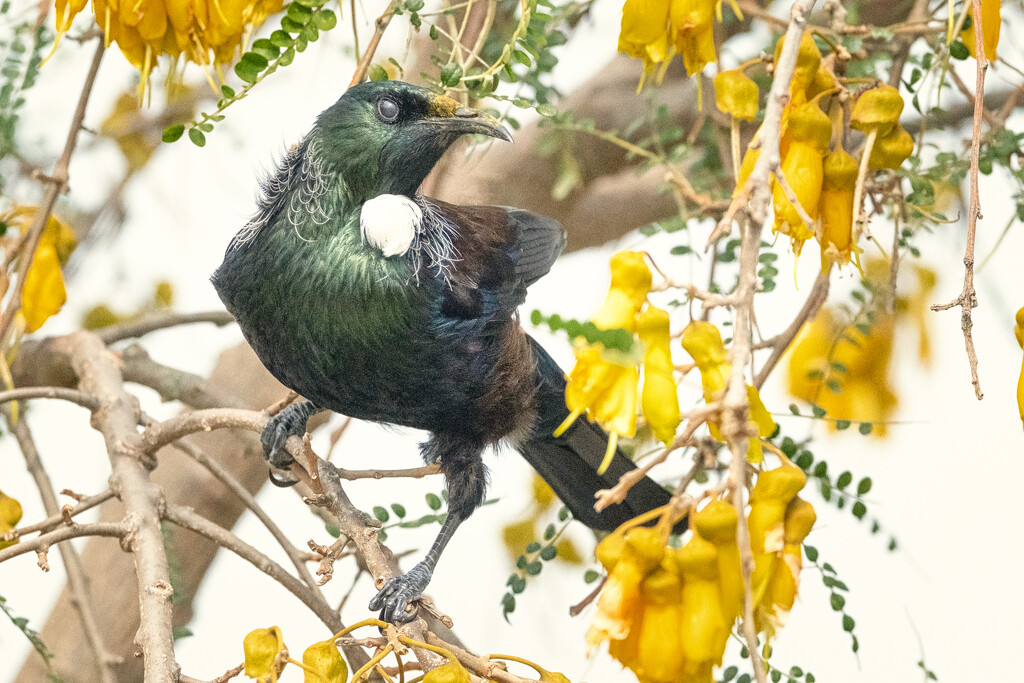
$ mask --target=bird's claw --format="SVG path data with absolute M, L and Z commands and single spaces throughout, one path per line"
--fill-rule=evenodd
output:
M 412 602 L 418 600 L 429 583 L 432 572 L 421 563 L 402 576 L 388 579 L 378 593 L 370 602 L 368 606 L 370 610 L 380 610 L 380 620 L 398 625 L 410 622 L 416 618 L 417 610 L 408 608 Z
M 308 417 L 300 407 L 293 404 L 270 418 L 266 424 L 261 435 L 261 441 L 265 458 L 272 467 L 281 470 L 287 469 L 294 461 L 285 448 L 285 444 L 290 436 L 303 436 L 306 431 L 306 425 Z

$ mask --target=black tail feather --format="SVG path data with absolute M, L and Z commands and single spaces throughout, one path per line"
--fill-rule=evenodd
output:
M 621 450 L 617 450 L 608 469 L 601 475 L 596 474 L 607 448 L 608 436 L 601 428 L 581 416 L 558 438 L 551 434 L 570 415 L 564 399 L 565 375 L 552 358 L 531 338 L 539 382 L 539 415 L 533 438 L 521 446 L 522 454 L 572 512 L 574 517 L 594 529 L 611 530 L 632 518 L 670 502 L 670 493 L 647 476 L 629 490 L 621 503 L 612 505 L 599 513 L 594 510 L 595 494 L 598 490 L 612 488 L 623 474 L 636 468 L 634 464 Z M 676 532 L 686 529 L 684 520 L 676 524 Z

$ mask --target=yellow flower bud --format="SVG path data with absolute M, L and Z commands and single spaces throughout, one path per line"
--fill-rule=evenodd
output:
M 790 114 L 787 130 L 789 142 L 783 158 L 782 171 L 799 202 L 811 219 L 816 219 L 823 180 L 823 161 L 831 135 L 831 119 L 814 103 L 807 103 L 794 108 Z M 773 204 L 775 212 L 774 232 L 789 235 L 792 239 L 794 253 L 799 254 L 804 242 L 814 235 L 812 230 L 805 224 L 779 184 L 773 182 Z
M 644 380 L 641 405 L 644 416 L 659 440 L 666 444 L 672 443 L 681 418 L 670 348 L 670 324 L 669 315 L 666 311 L 649 305 L 637 320 L 637 333 L 640 340 L 645 345 L 644 368 Z
M 807 89 L 806 94 L 808 100 L 812 99 L 820 94 L 834 90 L 838 87 L 838 83 L 834 74 L 822 65 L 815 72 L 810 84 Z
M 610 259 L 611 279 L 609 292 L 604 303 L 591 320 L 601 329 L 623 328 L 631 331 L 635 329 L 635 317 L 644 303 L 652 285 L 652 275 L 642 252 L 624 251 L 616 254 Z
M 0 491 L 0 535 L 15 528 L 17 524 L 21 519 L 23 514 L 22 508 L 20 504 L 15 498 L 11 497 Z M 0 541 L 0 550 L 18 543 L 18 538 L 8 541 Z
M 716 547 L 696 533 L 676 554 L 679 569 L 682 576 L 682 623 L 680 631 L 683 652 L 686 658 L 685 669 L 688 674 L 695 677 L 715 664 L 720 664 L 728 637 L 730 625 L 724 619 L 718 582 L 719 574 Z
M 681 640 L 678 636 L 682 627 L 682 600 L 681 583 L 676 562 L 668 561 L 657 568 L 644 580 L 641 587 L 644 610 L 638 637 L 636 663 L 633 669 L 644 683 L 672 683 L 679 680 L 684 662 Z
M 739 69 L 720 71 L 713 79 L 715 91 L 717 109 L 738 119 L 750 121 L 755 119 L 759 108 L 759 91 L 755 82 Z
M 471 683 L 472 679 L 469 673 L 458 661 L 450 660 L 449 662 L 428 672 L 422 679 L 422 683 Z
M 744 587 L 743 583 L 739 550 L 737 539 L 738 513 L 734 507 L 716 498 L 694 515 L 694 524 L 697 534 L 716 545 L 719 575 L 719 583 L 722 599 L 722 615 L 725 623 L 730 624 L 742 613 Z
M 866 90 L 859 95 L 853 106 L 851 114 L 851 128 L 865 132 L 876 130 L 879 136 L 885 136 L 897 126 L 904 106 L 904 102 L 897 89 L 887 84 L 881 84 L 876 87 Z
M 816 514 L 812 504 L 796 496 L 787 507 L 784 522 L 784 541 L 786 545 L 800 545 L 810 532 L 816 520 Z
M 244 662 L 244 671 L 245 675 L 256 680 L 260 683 L 267 683 L 277 678 L 286 663 L 287 649 L 283 641 L 283 636 L 278 626 L 267 628 L 256 629 L 247 634 L 243 640 Z
M 726 388 L 731 369 L 719 331 L 713 324 L 703 321 L 692 321 L 683 331 L 681 341 L 683 347 L 694 359 L 701 373 L 703 392 L 706 404 L 720 397 Z M 754 387 L 747 385 L 747 393 L 750 406 L 750 418 L 756 425 L 759 436 L 768 436 L 775 430 L 776 426 Z M 762 455 L 760 441 L 753 437 L 749 442 L 747 459 L 755 463 L 760 462 Z M 722 438 L 717 420 L 708 420 L 709 431 L 713 437 L 721 442 Z
M 303 653 L 302 663 L 317 673 L 305 669 L 304 673 L 304 683 L 346 683 L 348 676 L 348 668 L 335 643 L 333 638 L 310 645 Z
M 820 196 L 818 209 L 822 227 L 822 234 L 820 239 L 822 266 L 824 272 L 832 263 L 847 264 L 855 247 L 853 243 L 853 205 L 856 181 L 858 173 L 858 165 L 855 159 L 840 147 L 828 154 L 824 159 L 822 191 Z
M 797 62 L 790 88 L 790 93 L 794 103 L 799 104 L 807 100 L 806 91 L 811 84 L 820 65 L 822 56 L 813 37 L 809 32 L 805 31 L 802 35 L 797 57 Z M 774 54 L 774 61 L 777 66 L 784 44 L 784 37 L 777 42 Z
M 907 158 L 914 152 L 914 142 L 912 137 L 905 129 L 898 125 L 884 137 L 877 138 L 872 148 L 868 164 L 871 169 L 898 169 Z
M 612 571 L 622 557 L 625 550 L 625 533 L 613 532 L 604 537 L 595 549 L 595 554 L 596 558 L 608 572 Z
M 983 49 L 987 60 L 994 61 L 997 57 L 997 49 L 1001 28 L 1001 0 L 981 0 Z M 972 25 L 961 32 L 961 39 L 972 57 L 976 57 L 976 51 L 975 22 L 973 22 L 973 2 L 968 0 L 968 16 L 972 18 Z
M 787 505 L 805 485 L 808 478 L 801 468 L 788 461 L 783 461 L 781 465 L 777 468 L 763 472 L 759 475 L 750 495 L 751 504 L 767 500 L 780 501 Z

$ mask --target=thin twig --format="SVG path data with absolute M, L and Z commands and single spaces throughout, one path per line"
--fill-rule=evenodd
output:
M 99 68 L 105 48 L 103 35 L 98 38 L 96 49 L 79 98 L 62 154 L 57 161 L 52 175 L 43 178 L 47 185 L 43 198 L 27 233 L 19 248 L 19 262 L 16 286 L 0 319 L 0 344 L 5 344 L 16 314 L 21 308 L 21 300 L 29 267 L 34 259 L 34 255 L 50 217 L 57 199 L 67 186 L 69 166 L 82 128 L 85 112 Z
M 0 563 L 25 553 L 44 551 L 54 544 L 64 542 L 74 538 L 93 536 L 114 537 L 124 537 L 129 531 L 127 527 L 122 521 L 115 523 L 94 523 L 60 528 L 32 539 L 24 539 L 19 543 L 0 550 Z
M 141 337 L 152 332 L 179 326 L 200 323 L 212 323 L 218 327 L 222 327 L 235 322 L 234 316 L 225 311 L 209 311 L 194 313 L 170 313 L 154 314 L 135 321 L 102 329 L 96 333 L 106 344 L 110 344 L 128 339 Z
M 72 507 L 68 505 L 63 506 L 59 512 L 37 523 L 13 529 L 4 533 L 0 534 L 0 541 L 7 541 L 36 532 L 46 532 L 64 524 L 70 526 L 72 517 L 107 501 L 114 497 L 114 492 L 109 489 L 94 496 L 82 498 L 76 506 Z
M 350 82 L 349 87 L 354 86 L 362 82 L 365 78 L 374 55 L 378 47 L 384 32 L 394 16 L 395 10 L 401 0 L 391 0 L 386 10 L 375 20 L 375 31 L 369 42 L 365 51 L 358 61 L 356 69 Z
M 93 397 L 76 390 L 60 387 L 51 387 L 25 387 L 0 392 L 0 403 L 6 403 L 12 401 L 18 401 L 41 398 L 65 400 L 77 404 L 94 412 L 99 406 L 99 402 Z
M 115 659 L 103 642 L 101 631 L 93 608 L 88 585 L 88 579 L 80 556 L 71 543 L 63 543 L 58 546 L 67 576 L 68 587 L 73 597 L 71 601 L 81 620 L 84 634 L 95 657 L 102 683 L 116 683 L 116 678 L 112 669 Z M 4 416 L 9 429 L 14 433 L 25 459 L 26 467 L 36 483 L 45 511 L 50 515 L 59 515 L 59 505 L 53 485 L 40 457 L 26 419 L 13 420 L 9 410 L 4 410 Z
M 974 109 L 970 158 L 970 194 L 966 245 L 964 259 L 965 270 L 963 287 L 959 296 L 950 303 L 930 306 L 933 311 L 942 311 L 959 305 L 961 312 L 961 324 L 971 375 L 971 379 L 977 400 L 983 399 L 977 367 L 978 360 L 972 336 L 972 309 L 978 305 L 974 283 L 974 255 L 977 220 L 981 217 L 979 181 L 979 165 L 981 129 L 984 112 L 984 95 L 985 79 L 988 63 L 984 50 L 980 0 L 972 0 L 972 15 L 974 26 L 976 65 L 976 84 L 974 96 Z
M 822 271 L 818 276 L 801 310 L 787 328 L 771 341 L 772 352 L 755 377 L 752 383 L 755 388 L 761 389 L 769 376 L 800 331 L 805 322 L 815 317 L 827 298 L 829 289 L 829 272 Z
M 331 608 L 317 589 L 305 585 L 266 555 L 233 534 L 185 507 L 169 503 L 165 507 L 164 518 L 177 525 L 197 533 L 239 556 L 280 584 L 300 600 L 333 632 L 340 631 L 343 627 L 339 615 Z

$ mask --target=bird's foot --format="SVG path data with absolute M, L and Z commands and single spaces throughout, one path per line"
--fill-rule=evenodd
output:
M 265 458 L 273 468 L 283 470 L 289 467 L 294 461 L 285 448 L 285 444 L 290 436 L 297 436 L 301 437 L 306 433 L 308 419 L 317 409 L 309 402 L 290 404 L 280 412 L 270 418 L 266 424 L 261 436 L 261 440 Z
M 399 625 L 412 621 L 416 616 L 417 612 L 415 608 L 407 609 L 410 603 L 420 598 L 432 578 L 432 568 L 421 562 L 402 576 L 389 579 L 374 598 L 369 602 L 369 610 L 380 610 L 380 620 Z

